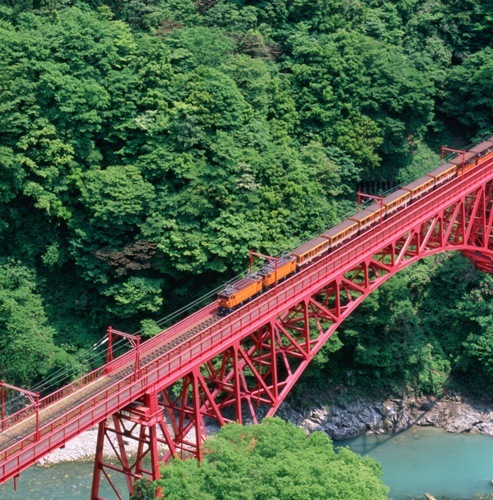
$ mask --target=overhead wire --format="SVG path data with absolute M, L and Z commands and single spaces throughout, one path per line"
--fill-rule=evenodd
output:
M 78 375 L 76 367 L 72 365 L 61 368 L 51 374 L 38 383 L 26 389 L 31 392 L 38 393 L 42 396 L 45 394 L 50 393 L 52 389 L 57 389 L 62 381 L 69 381 L 74 375 Z M 102 353 L 100 352 L 94 353 L 93 349 L 86 349 L 75 354 L 73 360 L 79 363 L 91 364 L 93 362 L 101 359 Z M 6 415 L 13 412 L 8 410 L 18 411 L 19 407 L 25 400 L 26 396 L 21 393 L 15 393 L 18 395 L 8 397 L 4 408 Z M 118 339 L 113 345 L 113 349 L 118 349 L 124 345 L 126 341 L 125 339 Z M 102 345 L 104 338 L 96 344 Z M 11 394 L 11 391 L 7 391 Z
M 65 381 L 69 381 L 79 374 L 78 366 L 73 364 L 52 372 L 49 376 L 26 390 L 37 393 L 41 395 L 47 394 L 60 387 L 61 383 Z M 170 314 L 156 321 L 155 324 L 159 326 L 172 322 L 181 315 L 185 314 L 205 301 L 213 296 L 226 285 L 238 279 L 241 274 L 234 277 L 212 290 Z M 90 365 L 95 362 L 101 360 L 102 353 L 98 350 L 108 342 L 108 336 L 107 334 L 98 341 L 94 343 L 92 347 L 78 351 L 73 357 L 73 362 L 77 363 Z M 18 395 L 9 397 L 4 409 L 6 414 L 18 411 L 26 400 L 25 396 L 18 393 Z M 112 346 L 113 350 L 122 354 L 122 350 L 130 347 L 127 339 L 119 338 L 113 342 Z M 133 334 L 136 335 L 143 333 L 141 329 Z

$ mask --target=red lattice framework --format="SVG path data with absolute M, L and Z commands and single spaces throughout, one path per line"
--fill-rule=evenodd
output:
M 133 491 L 133 480 L 146 474 L 153 479 L 158 479 L 160 462 L 172 456 L 193 456 L 201 458 L 201 445 L 211 424 L 220 425 L 233 421 L 258 423 L 264 416 L 272 416 L 309 363 L 346 317 L 374 290 L 398 271 L 421 258 L 449 250 L 459 250 L 479 268 L 487 272 L 493 272 L 493 187 L 491 161 L 430 193 L 387 220 L 383 220 L 348 244 L 323 257 L 290 279 L 228 317 L 232 334 L 218 346 L 213 346 L 177 378 L 159 381 L 147 389 L 144 396 L 100 425 L 100 451 L 104 436 L 111 432 L 118 436 L 120 467 L 108 466 L 97 451 L 92 498 L 98 498 L 101 471 L 108 467 L 126 473 L 129 491 Z M 141 444 L 133 464 L 125 453 L 124 438 L 134 438 Z M 160 460 L 157 450 L 160 443 L 165 444 L 168 450 Z M 150 455 L 150 470 L 142 468 L 142 459 Z M 123 426 L 129 422 L 142 424 L 125 431 Z

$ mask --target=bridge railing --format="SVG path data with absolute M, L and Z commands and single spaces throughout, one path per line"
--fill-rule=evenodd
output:
M 39 401 L 39 410 L 42 410 L 59 401 L 68 395 L 72 394 L 79 389 L 120 368 L 133 361 L 135 357 L 135 349 L 132 349 L 110 362 L 98 368 L 50 394 Z M 208 314 L 217 308 L 217 300 L 204 308 L 196 312 L 144 342 L 140 347 L 141 352 L 141 356 L 145 356 L 170 336 L 180 331 L 184 330 L 198 321 L 204 314 L 204 309 Z M 19 423 L 35 414 L 35 410 L 34 405 L 30 404 L 17 412 L 0 419 L 0 429 L 2 432 L 10 427 Z
M 174 335 L 180 332 L 184 332 L 190 327 L 196 323 L 202 318 L 217 309 L 218 305 L 217 301 L 215 301 L 210 304 L 154 336 L 141 344 L 140 348 L 141 360 L 147 355 L 154 351 L 155 348 Z M 121 368 L 134 360 L 135 354 L 135 348 L 122 355 L 105 366 L 108 372 L 113 372 Z
M 87 374 L 68 385 L 61 388 L 41 399 L 39 401 L 38 409 L 41 410 L 64 397 L 74 392 L 80 388 L 96 380 L 104 374 L 104 367 L 101 367 Z M 12 414 L 5 416 L 1 421 L 0 427 L 2 432 L 12 426 L 19 423 L 35 414 L 35 404 L 29 404 L 28 406 Z
M 439 192 L 431 193 L 384 223 L 384 227 L 378 225 L 361 235 L 348 246 L 342 247 L 304 271 L 299 280 L 282 283 L 276 292 L 271 291 L 232 314 L 181 343 L 168 352 L 164 353 L 141 369 L 141 375 L 136 381 L 131 373 L 51 422 L 40 428 L 41 441 L 32 450 L 19 453 L 34 441 L 34 433 L 3 451 L 0 456 L 2 462 L 10 455 L 17 454 L 10 468 L 24 464 L 45 449 L 52 449 L 113 413 L 125 404 L 141 396 L 149 386 L 168 384 L 189 372 L 192 364 L 205 354 L 210 357 L 219 354 L 238 333 L 261 327 L 266 315 L 277 314 L 279 308 L 294 303 L 298 294 L 313 290 L 349 263 L 370 254 L 386 239 L 400 234 L 403 229 L 430 215 L 435 210 L 458 198 L 459 193 L 466 194 L 469 186 L 478 186 L 492 178 L 491 167 L 493 161 L 489 161 L 451 183 L 441 187 Z M 144 344 L 154 346 L 157 341 L 155 337 Z M 186 318 L 182 323 L 192 325 L 194 320 Z M 3 464 L 0 472 L 7 473 Z M 195 317 L 200 316 L 200 310 Z
M 41 399 L 39 408 L 43 409 L 75 391 L 79 388 L 84 386 L 96 380 L 100 377 L 124 366 L 132 361 L 135 355 L 133 348 L 126 353 L 120 356 L 103 367 L 97 369 Z M 203 313 L 203 308 L 195 313 L 185 318 L 179 322 L 164 330 L 141 345 L 141 355 L 144 355 L 174 333 L 193 324 L 199 316 Z M 28 418 L 35 412 L 33 404 L 25 408 L 0 420 L 0 431 L 5 430 L 11 426 L 20 422 L 26 418 Z M 205 307 L 212 310 L 218 307 L 215 302 Z M 487 159 L 486 156 L 483 161 Z
M 140 397 L 147 387 L 159 380 L 165 374 L 172 375 L 174 370 L 181 368 L 188 371 L 189 367 L 185 362 L 184 355 L 189 360 L 194 354 L 201 354 L 211 345 L 211 339 L 207 339 L 211 328 L 217 328 L 217 324 L 198 333 L 194 337 L 183 341 L 170 351 L 161 355 L 150 363 L 141 368 L 139 380 L 135 380 L 133 372 L 127 375 L 113 384 L 104 388 L 88 400 L 81 403 L 52 421 L 40 427 L 39 432 L 39 438 L 37 442 L 35 430 L 20 441 L 9 446 L 0 453 L 0 463 L 5 461 L 11 456 L 24 455 L 23 461 L 34 461 L 34 455 L 38 456 L 43 450 L 54 449 L 62 444 L 68 439 L 88 428 L 101 419 L 112 414 L 123 404 Z M 181 322 L 181 326 L 173 327 L 174 333 L 178 332 L 200 320 L 201 316 L 218 306 L 212 304 Z M 34 443 L 36 451 L 30 458 L 24 450 Z M 212 341 L 217 342 L 224 338 L 220 330 Z M 148 341 L 150 346 L 155 348 L 156 336 Z M 127 360 L 133 362 L 133 357 L 126 354 L 121 357 Z M 234 329 L 227 328 L 228 335 L 234 335 Z M 232 317 L 222 319 L 231 324 Z M 71 386 L 81 382 L 77 380 Z M 0 477 L 8 472 L 4 470 Z M 20 464 L 19 457 L 15 463 Z
M 53 393 L 43 398 L 40 402 L 40 409 L 44 409 L 54 403 L 58 401 L 64 397 L 75 392 L 81 388 L 97 380 L 104 375 L 105 371 L 105 367 L 103 366 L 89 373 L 69 384 L 59 389 Z
M 29 404 L 29 405 L 22 409 L 16 412 L 1 419 L 1 431 L 5 430 L 9 427 L 29 417 L 35 413 L 35 409 L 33 404 Z

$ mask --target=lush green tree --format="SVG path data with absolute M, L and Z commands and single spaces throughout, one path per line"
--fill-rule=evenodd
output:
M 380 480 L 381 468 L 373 459 L 360 457 L 346 448 L 335 449 L 326 434 L 316 432 L 307 437 L 304 431 L 278 418 L 267 418 L 260 425 L 244 426 L 237 424 L 229 424 L 221 429 L 217 435 L 208 439 L 203 445 L 204 457 L 200 465 L 194 460 L 183 461 L 176 459 L 162 469 L 162 479 L 153 483 L 155 488 L 159 486 L 163 495 L 170 499 L 186 498 L 215 499 L 238 498 L 250 499 L 275 498 L 290 499 L 313 498 L 361 499 L 374 498 L 387 498 L 388 489 Z M 132 498 L 154 498 L 147 483 L 138 487 L 137 492 Z
M 76 349 L 91 341 L 94 332 L 103 333 L 111 315 L 130 316 L 131 312 L 148 314 L 160 308 L 162 301 L 162 278 L 146 275 L 156 245 L 143 240 L 138 228 L 154 208 L 154 187 L 132 162 L 132 156 L 144 141 L 146 118 L 152 97 L 169 78 L 169 71 L 161 41 L 148 36 L 138 49 L 134 36 L 124 23 L 112 20 L 108 9 L 97 12 L 70 8 L 45 16 L 28 13 L 14 16 L 12 11 L 4 10 L 0 31 L 3 46 L 0 103 L 2 145 L 0 163 L 0 201 L 4 216 L 0 227 L 2 252 L 37 268 L 42 279 L 38 289 L 45 299 L 50 322 L 57 330 L 56 335 L 70 349 Z M 119 279 L 123 286 L 117 291 L 113 288 Z
M 292 52 L 289 62 L 289 68 L 293 75 L 293 82 L 298 90 L 298 101 L 304 133 L 317 134 L 328 144 L 334 143 L 366 166 L 375 168 L 379 163 L 381 154 L 390 157 L 409 151 L 408 137 L 421 137 L 431 121 L 433 108 L 432 93 L 434 88 L 428 74 L 419 72 L 411 58 L 400 48 L 360 33 L 340 30 L 334 34 L 316 36 L 302 31 L 291 38 Z
M 436 164 L 435 152 L 441 144 L 466 143 L 474 134 L 491 133 L 491 1 L 453 0 L 415 0 L 352 2 L 340 0 L 253 1 L 203 0 L 0 0 L 0 212 L 0 248 L 3 256 L 34 274 L 36 285 L 31 294 L 41 299 L 48 341 L 71 353 L 92 342 L 108 323 L 134 331 L 142 321 L 150 335 L 155 329 L 151 320 L 205 292 L 229 276 L 245 270 L 249 247 L 270 254 L 290 249 L 353 209 L 358 183 L 376 179 L 409 182 Z M 436 263 L 419 265 L 391 281 L 360 308 L 370 319 L 368 324 L 357 314 L 346 324 L 346 334 L 337 338 L 346 345 L 330 356 L 337 359 L 339 373 L 347 372 L 349 359 L 365 377 L 375 376 L 427 390 L 439 390 L 449 374 L 489 378 L 489 309 L 480 309 L 481 297 L 487 297 L 487 282 L 460 259 L 437 259 Z M 441 292 L 463 272 L 473 277 L 455 286 L 450 298 Z M 44 362 L 28 377 L 30 381 L 51 368 Z M 322 352 L 317 367 L 325 365 L 328 352 Z
M 395 391 L 405 388 L 420 393 L 437 393 L 454 384 L 459 384 L 474 392 L 475 387 L 490 387 L 493 382 L 491 369 L 493 357 L 491 342 L 491 276 L 476 270 L 468 260 L 459 254 L 452 253 L 434 256 L 403 270 L 371 294 L 362 304 L 342 325 L 337 338 L 338 345 L 326 368 L 321 365 L 326 377 L 335 378 L 351 385 L 360 384 L 386 390 L 391 385 Z M 306 377 L 314 378 L 309 371 Z
M 448 382 L 452 367 L 444 347 L 434 331 L 429 329 L 424 324 L 424 315 L 419 313 L 430 282 L 430 270 L 434 264 L 420 262 L 400 272 L 371 294 L 362 304 L 354 314 L 350 316 L 342 326 L 339 338 L 346 345 L 340 355 L 351 360 L 350 373 L 350 383 L 364 380 L 371 385 L 381 388 L 392 386 L 394 390 L 407 386 L 414 389 L 418 392 L 435 393 L 443 389 Z
M 423 318 L 424 325 L 440 342 L 458 380 L 474 391 L 476 387 L 481 387 L 481 392 L 486 387 L 491 387 L 493 383 L 492 371 L 493 353 L 491 349 L 492 313 L 491 307 L 492 281 L 490 275 L 476 270 L 468 260 L 459 255 L 454 255 L 444 260 L 443 265 L 433 268 L 433 276 L 420 307 L 420 314 Z
M 467 126 L 475 133 L 481 134 L 490 133 L 493 128 L 493 99 L 491 98 L 493 90 L 493 48 L 487 47 L 464 60 L 462 64 L 452 68 L 447 79 L 447 84 L 449 95 L 454 95 L 454 99 L 446 100 L 443 104 L 443 109 L 461 123 Z
M 0 337 L 0 371 L 2 378 L 11 383 L 28 387 L 55 368 L 61 368 L 70 364 L 70 357 L 54 343 L 55 330 L 49 325 L 41 296 L 37 291 L 35 273 L 19 263 L 13 262 L 1 262 L 0 267 L 0 329 L 2 333 Z

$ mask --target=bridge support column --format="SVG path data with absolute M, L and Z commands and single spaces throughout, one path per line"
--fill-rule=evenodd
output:
M 158 450 L 160 444 L 165 445 L 169 444 L 168 433 L 164 420 L 164 413 L 157 401 L 157 393 L 143 395 L 142 399 L 131 404 L 99 424 L 91 496 L 91 500 L 102 500 L 100 493 L 101 480 L 103 476 L 119 499 L 124 498 L 112 479 L 109 471 L 118 472 L 125 475 L 128 494 L 134 494 L 134 482 L 145 477 L 151 480 L 156 480 L 160 478 L 160 463 Z M 117 460 L 116 464 L 105 461 L 104 456 L 104 446 L 105 442 L 111 447 Z M 131 441 L 138 443 L 136 449 L 128 450 Z M 150 459 L 150 469 L 146 468 L 144 464 L 144 458 Z

